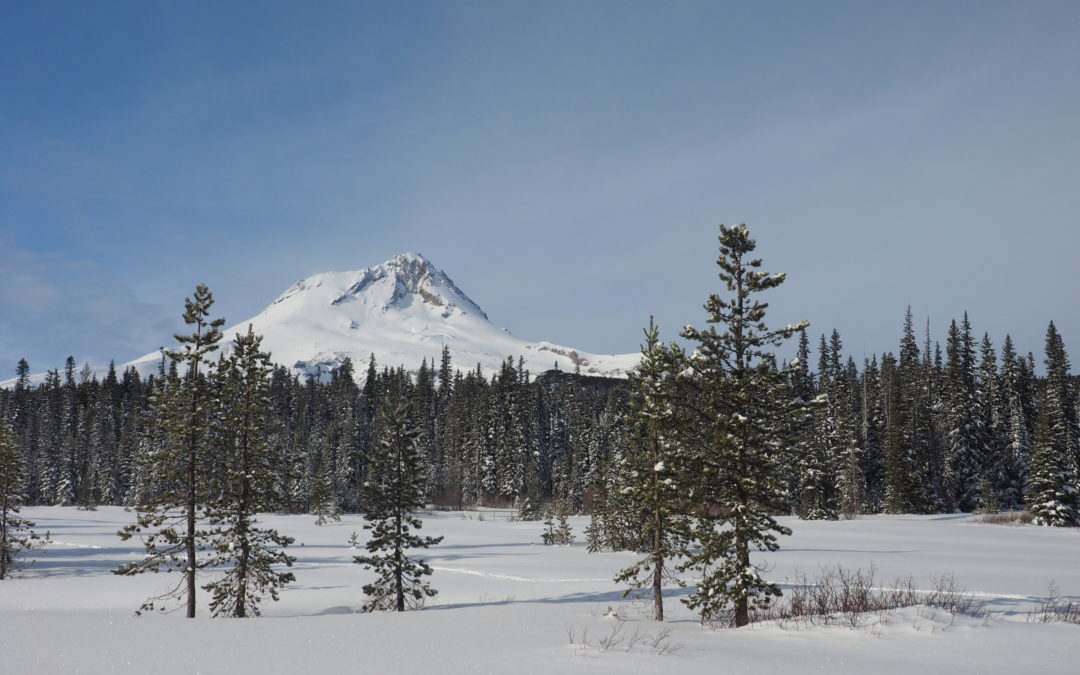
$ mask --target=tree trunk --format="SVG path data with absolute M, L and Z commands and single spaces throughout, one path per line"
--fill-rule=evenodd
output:
M 401 544 L 401 515 L 399 512 L 395 517 L 396 533 L 394 573 L 395 579 L 396 609 L 399 613 L 405 611 L 403 584 L 403 554 Z
M 664 562 L 662 544 L 663 544 L 662 515 L 660 508 L 656 508 L 654 515 L 653 549 L 654 553 L 652 590 L 655 604 L 654 619 L 658 621 L 664 621 L 664 614 L 662 590 L 663 568 Z
M 192 487 L 189 491 L 189 501 L 187 505 L 187 534 L 185 543 L 187 555 L 187 567 L 185 571 L 186 579 L 187 610 L 186 618 L 194 618 L 196 609 L 196 550 L 195 533 L 196 523 L 194 493 L 193 487 L 194 481 L 194 464 L 192 463 L 189 472 L 189 477 Z
M 742 518 L 738 517 L 735 522 L 735 539 L 736 557 L 741 570 L 749 569 L 750 563 L 749 547 L 744 529 L 745 525 Z M 747 592 L 747 588 L 740 588 L 741 581 L 735 586 L 738 593 L 735 600 L 735 615 L 734 620 L 736 628 L 749 624 L 749 616 Z
M 6 500 L 0 513 L 0 580 L 6 579 L 7 575 L 9 558 L 8 549 L 8 510 Z

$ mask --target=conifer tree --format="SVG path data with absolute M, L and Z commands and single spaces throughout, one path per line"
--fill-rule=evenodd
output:
M 1005 451 L 1008 433 L 1005 426 L 1007 416 L 997 366 L 997 358 L 989 335 L 984 333 L 980 346 L 980 361 L 977 371 L 975 396 L 977 407 L 979 438 L 982 449 L 981 465 L 983 490 L 982 509 L 995 512 L 1001 508 L 1010 469 L 1009 459 Z
M 1074 526 L 1078 524 L 1078 500 L 1080 496 L 1075 459 L 1077 439 L 1076 418 L 1076 403 L 1069 373 L 1069 363 L 1061 337 L 1051 321 L 1046 335 L 1046 389 L 1041 402 L 1032 456 L 1028 489 L 1028 505 L 1036 524 L 1052 526 Z
M 839 358 L 840 341 L 838 332 L 834 331 L 833 341 L 835 348 L 830 348 L 823 334 L 820 339 L 818 377 L 821 400 L 824 404 L 814 411 L 812 436 L 805 445 L 804 452 L 800 458 L 799 493 L 799 518 L 811 520 L 834 520 L 838 517 L 839 495 L 839 474 L 843 458 L 854 444 L 853 440 L 845 437 L 845 424 L 841 408 L 841 388 Z
M 876 355 L 864 363 L 861 385 L 860 437 L 863 450 L 863 475 L 866 486 L 864 501 L 866 510 L 871 513 L 879 513 L 884 507 L 884 493 L 885 485 L 884 474 L 883 433 L 884 417 L 882 406 L 881 378 Z
M 574 540 L 574 535 L 568 521 L 567 511 L 563 503 L 557 503 L 548 510 L 544 523 L 545 529 L 541 535 L 542 541 L 545 545 L 570 545 Z
M 274 423 L 271 417 L 269 376 L 272 369 L 269 354 L 260 351 L 261 337 L 254 334 L 249 324 L 247 335 L 236 335 L 232 352 L 224 361 L 218 375 L 222 405 L 217 431 L 218 454 L 224 470 L 221 492 L 211 500 L 206 516 L 214 532 L 210 542 L 214 552 L 210 565 L 224 569 L 223 575 L 202 587 L 212 594 L 210 610 L 214 616 L 245 617 L 250 614 L 259 615 L 259 604 L 266 593 L 276 601 L 280 589 L 295 579 L 293 573 L 276 570 L 275 566 L 291 567 L 295 559 L 282 550 L 295 540 L 272 529 L 257 526 L 256 513 L 275 506 L 273 456 L 269 441 L 274 435 Z
M 817 388 L 810 366 L 810 353 L 809 338 L 806 331 L 800 331 L 796 356 L 789 364 L 791 376 L 790 386 L 793 396 L 809 405 L 817 397 Z M 803 484 L 807 457 L 804 455 L 784 467 L 784 483 L 792 487 L 789 496 L 788 510 L 793 514 L 803 514 Z M 814 438 L 813 424 L 811 424 L 809 433 L 803 444 L 807 455 L 810 451 L 810 446 Z
M 890 354 L 883 360 L 882 375 L 887 404 L 885 410 L 888 423 L 885 453 L 885 511 L 889 513 L 910 513 L 925 509 L 925 488 L 921 489 L 927 438 L 925 431 L 928 420 L 928 408 L 923 381 L 923 371 L 919 363 L 919 349 L 914 335 L 912 315 L 909 307 L 906 313 L 898 360 Z
M 327 419 L 329 423 L 327 449 L 327 463 L 333 489 L 332 500 L 341 507 L 352 510 L 358 509 L 360 477 L 362 466 L 359 438 L 359 391 L 353 376 L 353 363 L 347 356 L 332 373 L 330 383 L 327 389 Z
M 948 439 L 946 419 L 946 408 L 945 363 L 940 344 L 930 340 L 930 322 L 927 318 L 924 346 L 917 391 L 921 399 L 919 406 L 918 450 L 916 467 L 918 484 L 919 510 L 926 513 L 937 512 L 952 508 L 950 495 L 947 483 L 947 469 Z M 964 328 L 968 353 L 973 354 L 970 327 L 965 318 Z M 971 364 L 970 359 L 967 364 L 970 372 Z
M 1028 419 L 1023 361 L 1016 353 L 1011 337 L 1006 335 L 1002 348 L 1001 358 L 1000 395 L 1003 418 L 1001 422 L 1005 436 L 1001 472 L 998 485 L 998 497 L 1001 508 L 1012 509 L 1025 503 L 1024 493 L 1031 456 L 1032 433 Z
M 687 477 L 677 471 L 685 462 L 675 437 L 675 381 L 684 360 L 676 346 L 667 347 L 659 341 L 658 329 L 650 316 L 649 326 L 645 331 L 646 342 L 641 348 L 642 357 L 637 367 L 628 374 L 630 392 L 627 418 L 631 431 L 627 439 L 629 446 L 621 472 L 626 486 L 621 489 L 626 503 L 634 509 L 630 524 L 641 532 L 647 555 L 616 574 L 615 583 L 627 583 L 632 590 L 646 588 L 653 601 L 655 621 L 664 621 L 663 582 L 672 575 L 668 562 L 685 555 L 685 537 L 683 533 L 683 486 Z
M 966 312 L 962 332 L 954 320 L 950 325 L 946 347 L 947 360 L 945 368 L 946 387 L 945 400 L 946 409 L 947 449 L 945 457 L 945 480 L 947 487 L 948 504 L 955 509 L 966 512 L 974 511 L 980 505 L 982 492 L 982 466 L 975 386 L 974 359 L 972 340 Z
M 762 578 L 761 569 L 751 563 L 751 548 L 768 551 L 778 550 L 777 535 L 791 533 L 771 515 L 785 500 L 785 486 L 781 484 L 779 468 L 795 425 L 806 420 L 806 405 L 794 398 L 787 384 L 787 375 L 778 371 L 772 349 L 806 328 L 807 322 L 771 330 L 764 322 L 767 304 L 756 299 L 757 294 L 780 285 L 786 276 L 761 271 L 762 260 L 749 258 L 756 246 L 746 226 L 720 227 L 720 278 L 732 296 L 726 299 L 713 293 L 705 304 L 709 329 L 685 328 L 681 335 L 698 345 L 687 361 L 691 372 L 685 379 L 688 418 L 680 434 L 692 456 L 689 467 L 701 480 L 687 496 L 697 508 L 693 536 L 698 546 L 679 570 L 695 569 L 702 574 L 695 591 L 685 602 L 690 608 L 698 610 L 703 620 L 715 619 L 733 606 L 733 625 L 747 625 L 750 609 L 767 607 L 781 592 L 779 586 Z
M 169 375 L 162 379 L 154 397 L 151 414 L 158 428 L 153 436 L 156 443 L 150 454 L 147 469 L 154 472 L 150 480 L 154 487 L 146 505 L 140 507 L 136 522 L 121 529 L 117 534 L 124 540 L 142 534 L 146 555 L 143 559 L 123 564 L 114 570 L 115 574 L 132 575 L 148 571 L 180 571 L 183 576 L 178 585 L 161 595 L 147 599 L 139 610 L 151 610 L 172 599 L 184 598 L 187 618 L 196 617 L 196 573 L 208 563 L 198 559 L 198 553 L 207 546 L 208 533 L 198 529 L 207 499 L 206 489 L 212 482 L 205 472 L 212 444 L 211 428 L 218 402 L 209 385 L 215 364 L 206 357 L 218 349 L 224 319 L 208 319 L 214 297 L 204 284 L 198 284 L 193 298 L 185 299 L 184 322 L 195 329 L 193 333 L 174 335 L 181 347 L 165 353 L 171 363 Z
M 857 387 L 858 379 L 857 368 L 850 357 L 842 371 L 839 367 L 840 340 L 838 332 L 834 330 L 831 346 L 832 356 L 837 365 L 837 376 L 833 384 L 828 406 L 829 413 L 835 420 L 833 425 L 836 431 L 833 446 L 838 457 L 837 496 L 837 508 L 845 518 L 851 518 L 866 509 L 867 486 L 865 468 L 865 448 L 860 444 Z
M 364 606 L 365 611 L 397 610 L 420 607 L 424 601 L 437 593 L 423 578 L 432 574 L 432 568 L 421 559 L 408 556 L 408 552 L 413 549 L 430 547 L 439 543 L 443 537 L 428 537 L 417 535 L 423 524 L 413 512 L 425 504 L 426 469 L 417 443 L 423 431 L 409 424 L 407 403 L 402 393 L 404 374 L 399 371 L 391 379 L 391 387 L 378 410 L 379 430 L 372 456 L 368 482 L 364 485 L 365 529 L 371 532 L 366 544 L 367 555 L 354 556 L 353 561 L 374 571 L 378 576 L 377 580 L 362 587 L 369 600 Z M 350 542 L 355 546 L 359 540 L 355 532 Z
M 48 543 L 49 539 L 47 533 L 43 538 L 33 530 L 35 523 L 19 516 L 22 493 L 23 474 L 20 461 L 15 447 L 14 435 L 6 420 L 0 418 L 0 581 L 8 578 L 14 569 L 19 555 Z
M 633 452 L 629 438 L 634 433 L 628 414 L 618 396 L 611 396 L 605 406 L 603 426 L 610 445 L 608 453 L 601 455 L 594 471 L 594 483 L 590 521 L 585 531 L 589 553 L 603 550 L 620 551 L 644 551 L 649 549 L 642 526 L 643 518 L 631 490 L 627 488 L 630 470 L 628 459 Z

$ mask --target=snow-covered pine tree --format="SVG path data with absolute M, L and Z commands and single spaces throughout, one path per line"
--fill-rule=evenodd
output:
M 860 441 L 862 449 L 863 468 L 862 472 L 866 486 L 864 501 L 864 509 L 871 513 L 879 513 L 884 507 L 884 458 L 882 442 L 883 435 L 884 415 L 882 409 L 881 382 L 880 371 L 876 356 L 864 361 L 863 373 L 861 378 L 860 417 Z
M 637 506 L 624 491 L 627 467 L 625 459 L 629 449 L 629 441 L 622 441 L 620 446 L 612 449 L 611 453 L 598 456 L 596 465 L 593 469 L 593 483 L 590 489 L 591 501 L 589 506 L 590 520 L 585 529 L 585 536 L 590 554 L 604 550 L 619 551 L 627 550 L 638 551 L 647 549 L 637 514 Z M 628 434 L 621 435 L 624 439 Z
M 860 443 L 859 422 L 858 372 L 853 360 L 849 357 L 845 366 L 840 368 L 840 352 L 841 346 L 839 333 L 834 329 L 831 341 L 831 358 L 835 363 L 837 375 L 833 383 L 828 408 L 835 419 L 834 427 L 836 431 L 835 442 L 836 454 L 838 458 L 837 491 L 837 506 L 840 514 L 847 518 L 852 518 L 866 509 L 867 484 L 865 470 L 865 450 Z
M 362 587 L 369 599 L 364 606 L 364 611 L 403 610 L 422 606 L 423 602 L 437 593 L 423 578 L 432 574 L 432 568 L 421 559 L 409 556 L 409 550 L 431 547 L 442 541 L 442 537 L 428 537 L 417 535 L 423 524 L 413 512 L 424 505 L 427 469 L 419 451 L 418 440 L 423 431 L 410 425 L 408 419 L 408 405 L 401 392 L 405 373 L 398 371 L 391 379 L 391 386 L 378 410 L 379 428 L 370 463 L 370 475 L 363 489 L 365 528 L 371 532 L 366 544 L 367 555 L 354 556 L 353 562 L 371 569 L 378 575 L 377 580 Z M 349 543 L 355 545 L 358 539 L 355 533 Z
M 693 553 L 677 570 L 695 569 L 702 575 L 693 594 L 684 602 L 705 620 L 717 619 L 733 606 L 732 623 L 737 627 L 749 623 L 751 609 L 766 607 L 782 593 L 778 585 L 764 580 L 759 567 L 751 563 L 751 548 L 768 551 L 778 550 L 777 535 L 791 533 L 771 515 L 785 500 L 785 487 L 777 477 L 793 428 L 806 419 L 806 405 L 791 394 L 786 374 L 778 371 L 772 349 L 806 328 L 807 322 L 771 330 L 764 322 L 767 304 L 756 299 L 757 294 L 780 285 L 786 276 L 760 271 L 762 260 L 749 258 L 756 246 L 746 226 L 720 227 L 720 278 L 732 296 L 726 299 L 711 293 L 705 305 L 709 329 L 685 328 L 681 336 L 697 344 L 687 361 L 691 372 L 684 378 L 687 419 L 680 427 L 680 437 L 691 456 L 687 467 L 701 480 L 685 495 L 696 508 Z
M 1023 361 L 1016 353 L 1011 337 L 1006 334 L 1001 353 L 1000 398 L 1002 409 L 1002 426 L 1005 439 L 997 492 L 1000 508 L 1014 509 L 1024 503 L 1024 488 L 1027 482 L 1028 469 L 1031 457 L 1032 431 L 1028 423 L 1025 381 L 1023 375 Z
M 198 560 L 198 553 L 207 546 L 207 532 L 198 529 L 207 499 L 206 489 L 212 482 L 205 474 L 207 458 L 212 451 L 212 424 L 219 400 L 210 387 L 215 363 L 206 357 L 218 349 L 224 319 L 208 319 L 214 297 L 205 285 L 198 284 L 193 299 L 185 299 L 184 323 L 194 327 L 194 333 L 174 335 L 180 345 L 179 349 L 165 352 L 173 366 L 155 391 L 150 414 L 159 426 L 149 463 L 151 491 L 146 504 L 139 507 L 136 522 L 121 529 L 118 534 L 124 541 L 141 534 L 146 552 L 145 558 L 120 565 L 112 572 L 122 575 L 133 575 L 148 571 L 180 571 L 182 580 L 169 591 L 146 600 L 139 610 L 151 610 L 172 599 L 184 598 L 187 618 L 194 618 L 196 609 L 196 574 L 207 562 Z
M 502 363 L 499 374 L 494 378 L 491 392 L 494 411 L 492 416 L 493 424 L 492 451 L 496 468 L 495 495 L 515 498 L 522 494 L 525 481 L 524 473 L 529 452 L 522 401 L 523 387 L 512 358 L 508 358 Z
M 270 397 L 273 418 L 276 422 L 273 435 L 269 442 L 274 454 L 273 463 L 276 468 L 274 478 L 275 484 L 273 489 L 281 509 L 290 513 L 296 513 L 301 511 L 299 495 L 303 473 L 303 452 L 296 442 L 296 433 L 299 422 L 299 408 L 296 393 L 296 378 L 283 366 L 278 365 L 273 368 L 270 378 Z
M 962 332 L 955 320 L 951 322 L 946 343 L 945 394 L 947 441 L 945 460 L 945 479 L 948 504 L 952 509 L 967 512 L 973 511 L 981 505 L 982 485 L 982 464 L 978 408 L 976 399 L 973 344 L 966 312 Z
M 15 419 L 17 425 L 22 421 L 23 433 L 17 435 L 32 440 L 32 455 L 37 458 L 35 465 L 36 472 L 31 476 L 31 483 L 36 486 L 35 503 L 55 504 L 57 491 L 63 491 L 62 480 L 65 464 L 61 454 L 64 410 L 60 377 L 57 369 L 47 372 L 41 384 L 35 392 L 39 408 L 35 411 L 29 406 L 21 407 L 25 414 Z M 29 423 L 33 412 L 37 413 L 41 423 L 34 425 Z M 27 448 L 21 442 L 18 447 Z
M 807 441 L 800 459 L 799 488 L 799 517 L 810 520 L 835 520 L 838 516 L 839 498 L 838 487 L 839 473 L 844 455 L 853 442 L 844 439 L 844 421 L 841 415 L 839 350 L 840 344 L 838 332 L 834 331 L 835 353 L 821 334 L 819 346 L 818 386 L 821 405 L 814 411 L 811 437 Z
M 325 426 L 312 431 L 308 438 L 306 487 L 309 513 L 316 516 L 315 524 L 320 526 L 341 520 L 340 504 L 334 484 L 334 467 L 328 447 L 327 436 Z
M 918 390 L 922 396 L 921 417 L 923 421 L 920 430 L 916 468 L 918 472 L 917 481 L 923 513 L 941 512 L 949 508 L 950 500 L 946 482 L 947 433 L 945 415 L 946 410 L 945 361 L 939 342 L 931 342 L 930 331 L 930 322 L 928 317 L 926 324 Z
M 354 379 L 352 361 L 347 356 L 340 365 L 332 371 L 328 392 L 328 417 L 329 421 L 328 464 L 332 479 L 334 501 L 347 510 L 357 510 L 359 502 L 360 478 L 362 467 L 362 454 L 360 450 L 359 417 L 359 403 L 360 391 Z
M 914 335 L 912 314 L 909 306 L 906 312 L 898 359 L 889 354 L 883 358 L 882 371 L 883 387 L 886 400 L 884 411 L 887 422 L 885 452 L 885 511 L 889 513 L 910 513 L 926 510 L 925 488 L 920 481 L 924 476 L 925 460 L 928 450 L 929 407 L 925 384 L 925 370 L 920 364 L 918 345 Z
M 688 477 L 678 472 L 685 462 L 676 439 L 675 409 L 676 379 L 686 359 L 676 345 L 667 348 L 659 339 L 658 329 L 651 316 L 649 326 L 645 331 L 646 342 L 641 348 L 642 357 L 637 367 L 627 375 L 630 392 L 626 419 L 631 432 L 627 435 L 628 447 L 621 471 L 624 485 L 621 491 L 627 505 L 633 508 L 629 525 L 641 531 L 648 555 L 616 574 L 615 582 L 629 584 L 630 590 L 645 589 L 652 599 L 655 620 L 664 621 L 663 582 L 673 576 L 668 563 L 685 555 L 684 486 Z
M 976 386 L 976 398 L 979 422 L 980 440 L 983 449 L 982 464 L 983 487 L 982 510 L 995 511 L 1000 510 L 1004 497 L 1003 492 L 1009 471 L 1009 461 L 1005 451 L 1008 433 L 1005 424 L 1007 417 L 997 366 L 997 357 L 988 333 L 984 333 L 980 346 L 980 360 L 977 371 Z
M 817 396 L 817 388 L 814 376 L 810 368 L 810 353 L 809 338 L 806 331 L 800 331 L 796 355 L 787 366 L 790 377 L 790 386 L 793 396 L 809 405 Z M 783 482 L 791 487 L 784 510 L 794 515 L 802 513 L 802 481 L 804 462 L 804 457 L 800 456 L 781 469 L 784 473 Z M 800 444 L 806 453 L 814 437 L 814 426 L 812 418 L 811 423 L 807 425 L 807 435 Z
M 74 375 L 76 364 L 74 356 L 68 356 L 65 363 L 63 383 L 60 390 L 61 410 L 59 444 L 56 469 L 57 473 L 53 487 L 53 504 L 59 506 L 67 506 L 75 504 L 78 481 L 79 449 L 79 426 L 80 418 L 77 400 L 76 384 Z
M 269 354 L 261 351 L 261 337 L 254 334 L 250 325 L 247 334 L 236 336 L 232 353 L 224 360 L 218 374 L 222 409 L 217 421 L 216 440 L 221 464 L 224 470 L 220 492 L 210 502 L 206 515 L 213 532 L 210 542 L 214 552 L 209 566 L 223 570 L 223 575 L 202 587 L 212 594 L 210 609 L 213 616 L 244 617 L 259 614 L 259 604 L 266 594 L 277 601 L 279 590 L 295 579 L 293 573 L 276 570 L 275 566 L 291 567 L 295 559 L 283 550 L 295 540 L 272 529 L 258 526 L 256 514 L 274 507 L 277 501 L 274 494 L 275 469 L 269 440 L 275 436 L 275 423 L 271 416 L 269 375 L 272 369 Z
M 1046 335 L 1046 387 L 1040 406 L 1031 461 L 1029 482 L 1027 490 L 1028 508 L 1033 514 L 1035 524 L 1051 526 L 1074 526 L 1078 524 L 1078 498 L 1080 494 L 1077 477 L 1076 458 L 1077 431 L 1076 426 L 1076 402 L 1069 372 L 1069 363 L 1061 337 L 1051 321 Z
M 18 556 L 48 543 L 49 538 L 47 533 L 43 538 L 33 530 L 35 523 L 19 516 L 22 493 L 23 474 L 15 443 L 14 435 L 6 420 L 0 418 L 0 581 L 8 578 L 14 570 Z
M 441 354 L 438 375 L 434 415 L 432 421 L 431 456 L 433 468 L 433 493 L 436 503 L 444 504 L 453 501 L 449 487 L 451 480 L 459 475 L 456 459 L 448 455 L 453 426 L 449 418 L 449 409 L 454 397 L 454 372 L 449 348 L 444 345 Z

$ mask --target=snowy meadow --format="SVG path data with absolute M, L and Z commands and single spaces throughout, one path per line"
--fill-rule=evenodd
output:
M 865 616 L 854 629 L 843 621 L 764 621 L 739 630 L 704 626 L 679 601 L 688 591 L 672 585 L 667 591 L 668 622 L 652 622 L 648 605 L 624 596 L 611 577 L 636 557 L 630 553 L 588 553 L 582 540 L 586 517 L 570 518 L 578 541 L 566 547 L 541 544 L 542 522 L 510 522 L 502 511 L 444 512 L 424 515 L 424 534 L 445 536 L 442 543 L 420 554 L 435 568 L 431 580 L 439 595 L 420 612 L 362 614 L 362 587 L 373 575 L 352 562 L 349 534 L 362 531 L 363 519 L 354 514 L 320 527 L 310 515 L 265 515 L 260 521 L 294 538 L 296 582 L 283 591 L 280 602 L 264 602 L 262 618 L 209 619 L 206 593 L 199 593 L 199 618 L 190 622 L 179 612 L 133 616 L 142 601 L 179 583 L 180 575 L 115 576 L 111 569 L 144 554 L 137 538 L 123 543 L 114 533 L 134 517 L 117 506 L 88 511 L 57 507 L 27 507 L 23 511 L 53 542 L 16 576 L 0 585 L 0 673 L 140 673 L 369 672 L 506 673 L 573 672 L 942 673 L 1076 673 L 1080 667 L 1080 625 L 1031 622 L 1028 614 L 1045 600 L 1049 583 L 1055 582 L 1064 600 L 1080 600 L 1080 534 L 1076 529 L 986 524 L 974 516 L 868 516 L 846 521 L 780 520 L 794 531 L 778 552 L 755 556 L 790 598 L 800 577 L 817 577 L 825 567 L 875 571 L 875 587 L 886 588 L 909 576 L 919 590 L 928 590 L 949 574 L 978 609 L 967 614 L 921 605 Z

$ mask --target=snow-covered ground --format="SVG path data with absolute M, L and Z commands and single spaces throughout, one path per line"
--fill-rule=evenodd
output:
M 363 525 L 359 515 L 319 528 L 310 516 L 265 516 L 264 522 L 296 538 L 296 582 L 283 592 L 281 600 L 264 604 L 264 617 L 239 620 L 209 619 L 201 596 L 199 618 L 193 621 L 176 614 L 132 616 L 142 600 L 179 581 L 175 575 L 113 576 L 110 569 L 142 553 L 138 541 L 121 542 L 114 532 L 132 520 L 132 514 L 113 507 L 90 511 L 45 507 L 24 509 L 24 514 L 52 533 L 53 543 L 16 579 L 0 582 L 0 673 L 516 673 L 637 672 L 664 673 L 1080 673 L 1080 625 L 1027 623 L 1026 613 L 1054 580 L 1065 596 L 1080 596 L 1080 533 L 1076 530 L 986 525 L 965 516 L 868 517 L 838 522 L 785 521 L 794 531 L 778 553 L 757 556 L 771 567 L 769 578 L 791 584 L 798 569 L 814 575 L 823 564 L 866 569 L 873 564 L 882 583 L 910 575 L 925 589 L 933 578 L 949 573 L 986 605 L 987 615 L 976 619 L 926 607 L 907 608 L 853 630 L 840 625 L 813 628 L 767 623 L 737 630 L 704 628 L 677 600 L 685 591 L 672 587 L 667 605 L 671 620 L 660 625 L 647 619 L 648 609 L 622 597 L 611 577 L 635 556 L 627 553 L 588 554 L 582 543 L 557 548 L 540 544 L 541 523 L 519 523 L 476 513 L 446 513 L 425 517 L 424 534 L 445 535 L 443 543 L 427 552 L 438 597 L 427 609 L 401 614 L 360 614 L 361 587 L 371 576 L 352 562 L 347 537 Z M 617 629 L 621 642 L 605 650 L 602 643 Z M 570 519 L 580 541 L 587 519 Z M 665 628 L 672 633 L 656 647 L 651 646 Z

